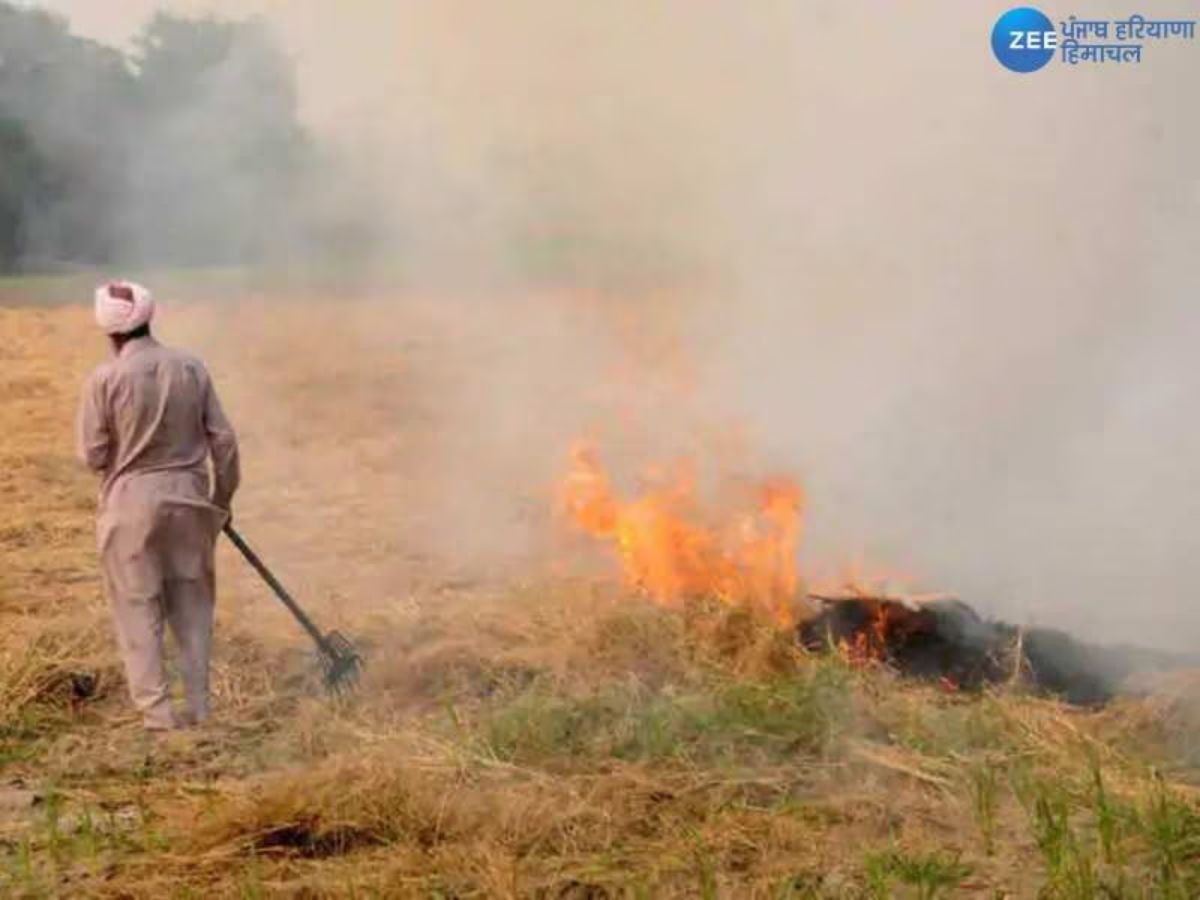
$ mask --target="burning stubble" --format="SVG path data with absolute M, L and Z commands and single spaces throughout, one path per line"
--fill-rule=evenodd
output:
M 713 596 L 733 605 L 755 608 L 785 627 L 792 624 L 798 583 L 796 560 L 802 498 L 798 487 L 788 479 L 778 478 L 755 485 L 755 508 L 737 510 L 726 522 L 708 523 L 698 501 L 694 469 L 686 458 L 664 468 L 649 469 L 637 496 L 626 500 L 617 494 L 595 448 L 583 442 L 571 448 L 571 467 L 560 488 L 561 507 L 576 527 L 615 549 L 627 586 L 671 606 L 691 597 Z

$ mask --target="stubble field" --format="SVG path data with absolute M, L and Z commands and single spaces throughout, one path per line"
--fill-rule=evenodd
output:
M 473 472 L 472 442 L 506 427 L 489 404 L 489 370 L 533 347 L 464 320 L 455 302 L 244 289 L 235 300 L 212 301 L 213 285 L 180 289 L 161 317 L 160 335 L 206 359 L 242 442 L 246 484 L 234 507 L 239 526 L 320 622 L 357 638 L 370 660 L 360 691 L 339 704 L 320 696 L 302 634 L 228 547 L 220 547 L 214 726 L 174 741 L 147 740 L 127 703 L 97 570 L 92 528 L 95 482 L 73 459 L 72 423 L 80 381 L 106 351 L 85 306 L 53 303 L 79 289 L 71 282 L 0 283 L 0 892 L 7 896 L 134 897 L 1194 897 L 1200 894 L 1200 688 L 1186 677 L 1163 683 L 1150 695 L 1083 712 L 1012 689 L 969 696 L 902 682 L 884 669 L 807 656 L 770 623 L 702 598 L 670 610 L 625 592 L 591 564 L 564 555 L 541 474 L 565 447 L 525 447 L 537 464 L 517 478 L 512 448 Z M 477 405 L 486 428 L 458 429 Z

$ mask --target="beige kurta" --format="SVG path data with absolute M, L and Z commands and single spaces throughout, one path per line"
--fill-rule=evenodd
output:
M 189 719 L 202 720 L 208 714 L 208 674 L 214 603 L 213 549 L 240 478 L 236 437 L 223 412 L 205 367 L 199 360 L 145 337 L 128 341 L 116 358 L 96 368 L 85 385 L 79 416 L 79 455 L 102 479 L 96 532 L 105 582 L 132 697 L 149 728 L 169 728 L 175 724 L 163 661 L 163 622 L 169 625 L 178 645 Z

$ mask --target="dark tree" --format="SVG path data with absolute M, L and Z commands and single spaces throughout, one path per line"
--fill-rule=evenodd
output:
M 26 244 L 25 225 L 34 210 L 44 203 L 48 193 L 48 174 L 45 162 L 39 157 L 30 137 L 17 121 L 0 117 L 0 272 L 11 269 L 23 253 Z
M 262 23 L 186 19 L 160 14 L 144 29 L 131 56 L 71 34 L 65 19 L 0 2 L 0 269 L 129 261 L 159 265 L 254 262 L 269 248 L 269 239 L 290 216 L 290 198 L 303 171 L 309 147 L 297 117 L 297 99 L 291 64 Z

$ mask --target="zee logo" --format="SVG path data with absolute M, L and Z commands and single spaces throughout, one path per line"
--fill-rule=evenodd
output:
M 1053 49 L 1057 48 L 1057 33 L 1053 31 L 1044 32 L 1034 31 L 1029 32 L 1013 31 L 1010 34 L 1009 50 L 1016 50 L 1029 49 L 1027 50 Z
M 991 39 L 993 53 L 1002 65 L 1015 72 L 1026 73 L 1040 69 L 1051 60 L 1058 45 L 1058 35 L 1051 20 L 1040 11 L 1029 6 L 1010 10 L 1002 15 L 993 28 Z

